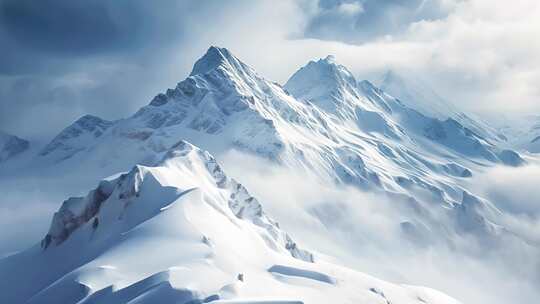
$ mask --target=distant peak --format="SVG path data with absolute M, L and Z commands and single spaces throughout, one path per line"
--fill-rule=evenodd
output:
M 95 127 L 101 127 L 105 129 L 112 125 L 114 123 L 111 121 L 109 121 L 93 115 L 88 114 L 81 117 L 74 122 L 71 126 L 71 127 L 78 126 L 89 131 L 93 131 Z
M 196 62 L 190 75 L 191 76 L 202 74 L 205 74 L 214 69 L 220 66 L 226 65 L 228 63 L 234 65 L 237 60 L 230 51 L 225 48 L 215 47 L 217 46 L 211 46 L 203 56 Z
M 30 144 L 28 141 L 13 135 L 0 131 L 0 163 L 7 159 L 19 154 L 25 151 L 29 148 Z
M 285 88 L 295 96 L 298 97 L 309 97 L 314 98 L 321 94 L 325 95 L 329 90 L 332 91 L 338 89 L 351 89 L 356 87 L 356 80 L 350 71 L 344 66 L 336 62 L 335 56 L 330 55 L 325 58 L 315 61 L 311 61 L 306 65 L 301 68 L 295 73 L 290 78 L 285 85 Z
M 327 55 L 324 59 L 320 59 L 316 62 L 312 61 L 306 66 L 303 69 L 307 67 L 315 67 L 314 70 L 317 70 L 318 73 L 322 75 L 330 76 L 350 81 L 355 82 L 354 77 L 350 71 L 344 66 L 338 63 L 334 55 Z
M 336 59 L 334 55 L 329 55 L 323 59 L 320 59 L 323 61 L 327 63 L 334 64 L 336 64 Z
M 180 141 L 173 145 L 165 155 L 163 159 L 163 161 L 167 160 L 168 159 L 178 157 L 176 156 L 186 155 L 193 151 L 200 151 L 200 149 L 199 148 L 184 140 L 180 140 Z
M 50 154 L 55 151 L 60 151 L 59 159 L 65 159 L 69 158 L 80 151 L 87 147 L 85 141 L 78 138 L 84 134 L 90 134 L 95 138 L 99 137 L 110 127 L 115 124 L 115 121 L 109 121 L 93 115 L 84 115 L 63 130 L 50 142 L 43 149 L 38 155 L 44 156 Z

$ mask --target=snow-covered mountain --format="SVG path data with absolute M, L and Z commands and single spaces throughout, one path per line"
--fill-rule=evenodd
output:
M 430 209 L 448 207 L 457 212 L 446 212 L 450 223 L 457 223 L 458 209 L 463 203 L 465 193 L 474 194 L 463 187 L 463 180 L 473 175 L 483 167 L 498 164 L 517 166 L 525 162 L 517 152 L 500 148 L 497 144 L 466 127 L 453 118 L 441 119 L 428 116 L 410 107 L 366 81 L 358 82 L 350 72 L 332 57 L 310 62 L 294 74 L 284 86 L 267 80 L 224 48 L 211 47 L 195 64 L 189 77 L 172 89 L 158 95 L 147 105 L 128 118 L 111 122 L 92 116 L 85 116 L 64 130 L 30 162 L 30 166 L 50 168 L 52 172 L 64 172 L 92 180 L 115 173 L 136 163 L 153 165 L 158 159 L 158 155 L 168 149 L 182 138 L 212 152 L 218 159 L 228 151 L 237 150 L 268 159 L 279 165 L 316 176 L 324 182 L 350 185 L 366 190 L 407 197 L 421 211 L 413 217 L 429 228 L 434 237 L 442 231 L 459 231 L 458 223 L 451 227 L 441 227 L 437 219 L 430 215 Z M 473 209 L 465 209 L 472 216 L 487 217 Z M 479 237 L 489 232 L 478 225 Z
M 451 103 L 443 98 L 436 92 L 424 81 L 408 73 L 406 77 L 396 71 L 390 70 L 383 75 L 379 87 L 384 91 L 400 100 L 403 104 L 420 112 L 425 115 L 433 117 L 441 120 L 445 120 L 449 118 L 453 119 L 486 139 L 494 142 L 507 140 L 505 136 L 476 115 L 470 113 L 466 114 Z
M 48 157 L 54 161 L 60 161 L 69 158 L 79 152 L 90 148 L 93 140 L 100 137 L 114 122 L 104 120 L 98 117 L 91 115 L 85 115 L 63 130 L 49 143 L 39 152 L 39 156 Z
M 271 219 L 266 215 L 260 203 L 239 183 L 225 174 L 212 156 L 181 140 L 170 149 L 159 154 L 161 160 L 152 166 L 136 166 L 128 172 L 102 182 L 86 196 L 68 199 L 54 216 L 49 231 L 40 243 L 25 251 L 0 260 L 0 302 L 6 303 L 279 303 L 459 303 L 445 295 L 426 288 L 391 284 L 357 272 L 331 264 L 303 249 Z
M 5 133 L 0 131 L 0 163 L 18 155 L 28 150 L 30 145 L 28 141 L 20 138 L 16 136 Z
M 284 88 L 277 84 L 266 80 L 231 54 L 228 50 L 212 47 L 195 65 L 189 77 L 165 93 L 157 95 L 148 106 L 142 108 L 130 118 L 115 122 L 110 122 L 91 116 L 85 116 L 66 129 L 39 154 L 57 160 L 67 159 L 79 154 L 76 161 L 92 158 L 106 158 L 117 161 L 115 157 L 101 156 L 99 151 L 115 153 L 127 146 L 137 154 L 127 164 L 142 160 L 168 147 L 179 138 L 185 138 L 216 153 L 232 148 L 239 149 L 282 162 L 296 163 L 300 161 L 309 167 L 326 163 L 337 166 L 342 160 L 340 155 L 320 155 L 322 147 L 331 150 L 351 149 L 346 144 L 352 140 L 364 145 L 362 138 L 384 143 L 391 141 L 413 146 L 416 151 L 426 149 L 426 145 L 416 142 L 428 140 L 430 144 L 447 150 L 457 158 L 464 156 L 475 161 L 503 162 L 502 151 L 493 143 L 451 118 L 444 120 L 427 116 L 409 107 L 365 81 L 358 83 L 346 68 L 338 64 L 331 57 L 310 63 L 293 75 Z M 106 161 L 101 159 L 103 166 Z
M 468 187 L 467 180 L 493 166 L 520 166 L 526 161 L 481 123 L 458 112 L 442 110 L 436 114 L 424 110 L 409 99 L 396 98 L 367 81 L 357 81 L 350 71 L 331 57 L 310 62 L 295 73 L 284 86 L 267 80 L 224 48 L 212 47 L 195 64 L 189 76 L 175 87 L 159 94 L 132 116 L 116 121 L 109 121 L 93 116 L 85 116 L 66 128 L 31 160 L 20 164 L 20 171 L 46 175 L 85 178 L 85 183 L 112 175 L 139 164 L 130 172 L 103 182 L 86 197 L 69 199 L 55 216 L 49 232 L 41 245 L 3 261 L 0 270 L 13 271 L 24 263 L 63 264 L 46 275 L 28 266 L 29 275 L 41 277 L 40 286 L 19 293 L 35 295 L 35 301 L 50 297 L 72 297 L 74 303 L 94 292 L 81 304 L 158 296 L 183 294 L 192 299 L 214 299 L 213 295 L 250 298 L 262 292 L 260 281 L 269 290 L 311 303 L 313 299 L 353 299 L 354 303 L 375 299 L 382 303 L 430 302 L 425 295 L 415 298 L 409 289 L 393 286 L 390 291 L 368 286 L 367 293 L 354 292 L 343 286 L 367 286 L 364 276 L 324 263 L 305 263 L 313 257 L 308 251 L 300 250 L 275 222 L 266 216 L 243 187 L 223 175 L 213 158 L 181 140 L 186 140 L 214 155 L 218 161 L 233 150 L 263 159 L 293 172 L 302 172 L 331 187 L 349 186 L 380 195 L 393 202 L 400 213 L 392 224 L 411 242 L 422 246 L 441 242 L 454 250 L 483 250 L 459 244 L 460 237 L 470 238 L 479 243 L 489 242 L 493 249 L 511 242 L 527 248 L 527 240 L 504 225 L 501 211 Z M 180 256 L 170 253 L 140 269 L 134 266 L 140 257 L 156 254 L 156 246 L 164 246 Z M 216 285 L 200 283 L 189 285 L 181 269 L 218 278 Z M 304 212 L 326 225 L 330 217 L 306 204 Z M 142 250 L 125 264 L 118 259 L 136 247 Z M 248 273 L 246 281 L 228 285 L 238 272 Z M 242 285 L 253 276 L 259 279 L 256 286 Z M 231 203 L 230 196 L 242 196 L 243 203 Z M 309 286 L 305 293 L 298 292 L 297 285 Z M 227 254 L 213 254 L 214 247 Z M 231 232 L 234 238 L 217 232 Z M 215 240 L 214 246 L 203 235 Z M 234 167 L 235 163 L 225 163 L 225 167 Z M 401 293 L 410 293 L 412 301 Z M 157 240 L 172 241 L 165 245 Z

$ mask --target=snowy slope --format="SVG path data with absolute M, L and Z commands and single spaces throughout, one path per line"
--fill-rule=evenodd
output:
M 128 172 L 102 182 L 85 197 L 68 199 L 54 216 L 49 231 L 41 243 L 25 251 L 0 260 L 0 302 L 6 303 L 299 303 L 459 303 L 445 295 L 426 288 L 397 285 L 385 282 L 355 271 L 333 265 L 299 247 L 274 221 L 266 216 L 261 205 L 243 186 L 225 174 L 212 156 L 181 140 L 169 150 L 160 154 L 161 160 L 152 166 L 136 166 Z
M 476 115 L 470 113 L 465 114 L 450 102 L 439 95 L 424 81 L 410 73 L 405 76 L 393 70 L 389 70 L 383 76 L 379 86 L 382 90 L 399 99 L 402 103 L 408 107 L 416 110 L 425 115 L 442 120 L 450 118 L 457 121 L 464 126 L 472 130 L 483 137 L 491 141 L 506 141 L 506 137 Z
M 85 115 L 63 130 L 48 144 L 39 152 L 39 156 L 47 157 L 55 161 L 59 161 L 67 159 L 79 152 L 83 151 L 91 147 L 95 142 L 107 129 L 113 125 L 113 122 L 107 121 L 92 115 Z
M 517 119 L 507 120 L 503 120 L 502 126 L 500 127 L 502 132 L 506 133 L 510 139 L 509 144 L 514 147 L 533 153 L 540 153 L 540 115 L 526 115 Z
M 27 141 L 16 136 L 5 133 L 0 131 L 0 163 L 18 155 L 28 150 L 30 143 Z

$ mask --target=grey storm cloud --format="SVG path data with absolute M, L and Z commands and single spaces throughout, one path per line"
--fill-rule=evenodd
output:
M 305 35 L 309 37 L 327 40 L 335 40 L 355 44 L 365 42 L 388 35 L 395 35 L 403 32 L 414 22 L 425 20 L 435 20 L 446 17 L 450 11 L 440 0 L 321 0 L 318 4 L 318 10 L 310 20 L 306 29 Z
M 0 3 L 0 25 L 2 29 L 0 38 L 8 48 L 0 62 L 0 72 L 15 75 L 29 73 L 35 73 L 43 69 L 50 70 L 63 69 L 66 65 L 54 65 L 54 61 L 78 58 L 85 56 L 100 55 L 134 47 L 136 43 L 141 37 L 141 24 L 136 21 L 142 19 L 142 13 L 132 4 L 119 9 L 105 1 L 69 1 L 47 0 L 38 2 L 24 0 L 18 1 L 8 0 Z

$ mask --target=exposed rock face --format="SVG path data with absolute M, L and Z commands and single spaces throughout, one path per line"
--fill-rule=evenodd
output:
M 54 214 L 49 231 L 42 241 L 41 245 L 45 249 L 51 244 L 58 245 L 67 239 L 72 232 L 93 219 L 97 221 L 97 215 L 103 202 L 108 199 L 114 189 L 112 183 L 108 181 L 102 181 L 95 190 L 93 190 L 85 197 L 76 197 L 65 200 L 59 211 Z

